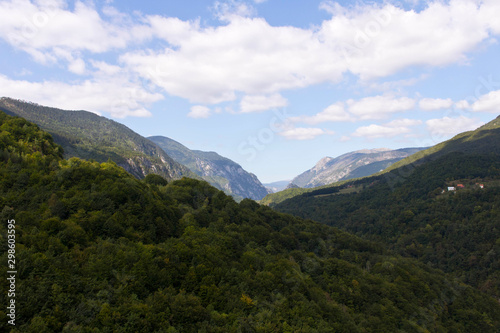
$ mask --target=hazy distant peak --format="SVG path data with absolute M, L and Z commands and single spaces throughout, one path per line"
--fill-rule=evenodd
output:
M 335 158 L 329 157 L 325 157 L 318 161 L 314 167 L 306 171 L 293 179 L 291 183 L 300 187 L 315 187 L 330 184 L 342 180 L 367 176 L 378 172 L 386 168 L 392 164 L 414 153 L 426 148 L 406 148 L 394 150 L 387 148 L 377 148 L 373 149 L 364 149 L 346 153 Z

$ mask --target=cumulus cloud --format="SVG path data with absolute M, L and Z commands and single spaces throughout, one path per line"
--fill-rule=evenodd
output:
M 346 73 L 351 73 L 364 80 L 386 77 L 413 66 L 439 66 L 467 62 L 467 54 L 481 43 L 500 33 L 500 22 L 495 14 L 500 12 L 500 2 L 493 0 L 474 1 L 470 0 L 431 1 L 420 11 L 398 8 L 389 2 L 343 7 L 334 2 L 325 2 L 320 6 L 332 15 L 318 26 L 307 28 L 287 26 L 272 26 L 262 18 L 257 18 L 251 2 L 232 0 L 216 1 L 213 12 L 223 21 L 221 25 L 207 26 L 194 21 L 156 15 L 126 14 L 120 12 L 108 4 L 100 12 L 92 2 L 76 1 L 72 9 L 63 1 L 3 0 L 0 4 L 0 38 L 15 48 L 26 52 L 43 65 L 62 62 L 71 73 L 88 75 L 93 55 L 117 51 L 119 67 L 130 70 L 143 79 L 149 80 L 168 94 L 184 98 L 193 103 L 207 105 L 238 100 L 238 96 L 245 96 L 241 102 L 242 112 L 262 111 L 265 104 L 252 103 L 251 98 L 264 95 L 271 108 L 284 105 L 284 101 L 278 98 L 272 103 L 272 98 L 286 90 L 302 88 L 322 83 L 338 83 Z M 347 103 L 345 110 L 361 119 L 383 119 L 394 113 L 408 110 L 414 107 L 415 101 L 407 97 L 377 96 Z M 343 116 L 332 108 L 303 120 L 310 124 L 331 121 Z M 476 105 L 477 110 L 485 109 L 485 101 Z M 140 51 L 130 49 L 134 45 L 141 45 Z M 258 4 L 264 0 L 253 0 Z
M 271 95 L 284 90 L 304 87 L 327 80 L 337 81 L 341 78 L 342 66 L 322 50 L 322 44 L 314 35 L 314 31 L 292 27 L 273 27 L 261 18 L 235 17 L 226 25 L 214 28 L 202 28 L 194 22 L 180 28 L 181 39 L 176 32 L 162 34 L 162 30 L 169 31 L 169 26 L 157 26 L 158 34 L 164 37 L 171 47 L 158 51 L 129 52 L 121 57 L 121 61 L 135 70 L 139 75 L 147 77 L 170 94 L 188 99 L 193 102 L 213 104 L 236 99 L 236 92 L 242 92 L 248 95 Z
M 274 27 L 261 18 L 251 18 L 244 14 L 232 16 L 227 25 L 216 27 L 201 27 L 195 22 L 174 21 L 170 19 L 157 19 L 155 30 L 158 36 L 162 36 L 171 45 L 162 51 L 131 52 L 121 58 L 141 75 L 149 77 L 170 94 L 186 98 L 193 102 L 213 103 L 234 100 L 237 92 L 265 95 L 324 82 L 339 82 L 343 73 L 350 72 L 365 78 L 385 77 L 409 66 L 422 65 L 439 66 L 466 60 L 466 53 L 489 37 L 494 18 L 481 14 L 495 5 L 487 2 L 481 5 L 457 0 L 449 3 L 434 2 L 421 12 L 407 11 L 388 4 L 359 6 L 347 9 L 335 4 L 331 12 L 332 18 L 323 22 L 319 28 L 302 29 L 291 27 Z M 162 68 L 158 70 L 158 63 Z
M 101 17 L 98 11 L 90 4 L 76 1 L 73 11 L 69 10 L 64 2 L 53 0 L 32 2 L 24 0 L 12 0 L 0 2 L 0 37 L 13 46 L 28 53 L 37 61 L 44 63 L 56 62 L 59 58 L 57 53 L 61 51 L 70 52 L 88 51 L 94 53 L 101 53 L 115 49 L 123 48 L 132 43 L 143 41 L 151 36 L 151 27 L 138 23 L 132 23 L 128 20 L 120 22 Z
M 484 124 L 484 123 L 476 119 L 468 118 L 464 116 L 454 118 L 446 117 L 438 119 L 433 119 L 426 121 L 427 128 L 430 133 L 435 136 L 452 136 L 462 132 L 473 130 L 479 127 Z
M 2 94 L 9 97 L 22 99 L 31 101 L 35 101 L 40 104 L 71 110 L 82 109 L 99 114 L 108 113 L 112 116 L 118 118 L 123 118 L 129 116 L 146 117 L 152 115 L 147 109 L 147 105 L 164 98 L 161 94 L 149 92 L 139 85 L 132 82 L 127 82 L 122 78 L 98 78 L 91 80 L 87 80 L 77 84 L 72 84 L 55 81 L 31 82 L 23 80 L 12 80 L 3 75 L 0 75 L 0 85 L 2 88 Z
M 371 139 L 378 138 L 389 137 L 393 137 L 402 134 L 408 133 L 411 131 L 405 127 L 397 128 L 399 127 L 394 127 L 372 124 L 368 126 L 359 127 L 353 134 L 353 136 L 358 137 L 363 137 Z
M 472 110 L 476 112 L 483 112 L 496 113 L 496 114 L 500 113 L 500 90 L 495 90 L 497 91 L 492 91 L 485 95 L 482 95 L 477 101 L 472 104 Z
M 216 1 L 213 6 L 213 10 L 217 18 L 222 21 L 230 21 L 235 18 L 242 17 L 247 17 L 251 16 L 255 14 L 254 8 L 250 5 L 242 1 L 232 0 L 227 0 L 223 1 Z
M 321 33 L 326 43 L 332 45 L 339 45 L 339 52 L 343 52 L 348 63 L 349 70 L 363 78 L 385 77 L 409 66 L 427 65 L 436 66 L 465 61 L 467 52 L 474 48 L 478 43 L 487 39 L 489 35 L 489 22 L 493 22 L 492 17 L 487 17 L 488 22 L 483 20 L 482 15 L 485 11 L 493 9 L 493 4 L 480 4 L 475 1 L 452 0 L 448 3 L 438 1 L 430 2 L 424 10 L 418 12 L 412 10 L 406 11 L 390 4 L 366 6 L 359 6 L 349 9 L 336 7 L 332 12 L 334 15 L 331 20 L 323 22 Z
M 414 108 L 415 104 L 415 100 L 407 97 L 396 98 L 389 95 L 378 95 L 380 96 L 367 97 L 360 100 L 352 100 L 347 101 L 350 113 L 354 114 L 363 120 L 378 119 L 383 119 L 395 113 L 409 110 Z
M 420 125 L 422 122 L 418 120 L 406 119 L 400 119 L 389 122 L 383 125 L 372 124 L 368 126 L 364 126 L 360 127 L 354 132 L 352 136 L 357 137 L 363 137 L 369 139 L 384 138 L 388 138 L 404 134 L 409 134 L 411 131 L 410 127 L 413 126 Z
M 461 100 L 455 103 L 455 107 L 458 109 L 464 110 L 470 108 L 470 103 L 466 100 Z
M 274 108 L 285 107 L 288 105 L 288 101 L 284 97 L 279 94 L 274 94 L 269 96 L 263 95 L 248 95 L 243 97 L 240 103 L 240 108 L 242 113 L 259 112 L 269 110 Z
M 197 119 L 198 118 L 207 118 L 211 115 L 211 111 L 208 107 L 200 105 L 196 105 L 196 106 L 191 107 L 189 114 L 188 112 L 188 117 Z
M 291 117 L 289 121 L 295 122 L 299 122 L 306 123 L 311 125 L 326 122 L 337 122 L 350 121 L 354 119 L 344 110 L 344 104 L 340 102 L 339 103 L 333 104 L 329 106 L 322 111 L 312 116 L 307 116 Z
M 419 108 L 425 111 L 432 111 L 436 110 L 447 109 L 453 106 L 453 102 L 450 98 L 446 99 L 432 98 L 425 98 L 419 101 Z
M 293 128 L 287 129 L 278 133 L 280 135 L 290 140 L 310 140 L 315 138 L 318 136 L 326 134 L 333 134 L 333 132 L 322 130 L 324 129 L 316 128 L 307 128 L 300 127 L 296 128 Z

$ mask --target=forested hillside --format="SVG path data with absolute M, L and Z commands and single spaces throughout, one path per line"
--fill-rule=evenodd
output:
M 493 154 L 500 155 L 500 115 L 497 118 L 482 126 L 475 130 L 461 133 L 449 140 L 445 141 L 425 150 L 416 153 L 394 164 L 387 169 L 388 171 L 410 165 L 417 165 L 430 160 L 434 160 L 438 158 L 453 152 L 461 152 L 467 154 Z
M 27 121 L 0 114 L 0 218 L 16 220 L 16 257 L 17 261 L 16 300 L 20 305 L 15 327 L 8 327 L 5 309 L 0 310 L 1 330 L 15 332 L 379 332 L 497 332 L 500 328 L 500 306 L 496 300 L 417 261 L 396 256 L 379 244 L 359 238 L 325 225 L 279 213 L 246 199 L 239 203 L 204 182 L 187 178 L 169 182 L 156 174 L 139 181 L 112 162 L 100 163 L 73 158 L 63 161 L 61 147 L 53 143 L 51 137 Z M 1 223 L 2 262 L 7 262 L 6 223 Z M 7 288 L 6 269 L 0 272 L 2 291 Z M 1 292 L 0 302 L 6 305 L 6 292 Z
M 64 148 L 66 158 L 75 157 L 95 160 L 99 162 L 113 161 L 138 178 L 143 178 L 150 173 L 157 174 L 169 179 L 178 179 L 184 176 L 197 177 L 193 174 L 187 168 L 171 159 L 160 147 L 121 124 L 111 120 L 86 111 L 67 111 L 9 98 L 0 98 L 0 110 L 8 114 L 22 117 L 37 124 L 42 128 L 53 135 L 54 141 Z
M 453 274 L 461 280 L 499 298 L 500 294 L 500 157 L 495 154 L 478 154 L 450 153 L 437 159 L 409 169 L 399 169 L 383 175 L 363 179 L 337 187 L 333 187 L 315 191 L 289 199 L 276 206 L 278 210 L 314 220 L 343 229 L 368 239 L 380 242 L 404 256 L 417 258 L 422 262 Z M 456 189 L 449 192 L 448 187 Z

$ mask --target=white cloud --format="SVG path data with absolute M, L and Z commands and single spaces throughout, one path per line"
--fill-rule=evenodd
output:
M 353 136 L 358 137 L 363 137 L 371 139 L 378 138 L 389 137 L 393 137 L 402 134 L 408 133 L 411 131 L 405 127 L 394 127 L 372 124 L 368 126 L 359 127 L 353 134 Z
M 242 113 L 259 112 L 264 111 L 275 108 L 284 107 L 288 106 L 288 101 L 284 97 L 279 94 L 274 94 L 269 96 L 261 95 L 248 95 L 243 97 L 240 103 L 240 108 Z
M 213 6 L 213 10 L 217 18 L 222 21 L 230 21 L 236 18 L 241 17 L 249 17 L 255 15 L 255 9 L 250 5 L 241 1 L 235 0 L 226 0 L 224 1 L 215 1 Z
M 451 108 L 453 104 L 453 102 L 450 98 L 446 99 L 432 98 L 425 98 L 419 101 L 419 108 L 425 111 L 431 111 Z
M 343 103 L 339 102 L 340 103 L 333 104 L 327 107 L 327 108 L 313 116 L 306 116 L 294 117 L 290 118 L 290 121 L 295 122 L 301 122 L 309 124 L 316 124 L 326 122 L 335 122 L 350 121 L 354 119 L 344 110 Z
M 151 28 L 145 25 L 132 23 L 128 20 L 110 22 L 103 18 L 93 6 L 79 1 L 75 1 L 74 10 L 70 11 L 65 3 L 61 1 L 38 1 L 34 3 L 24 0 L 12 0 L 0 2 L 0 37 L 13 46 L 28 53 L 37 61 L 43 63 L 54 62 L 58 60 L 57 50 L 63 50 L 70 53 L 82 51 L 88 51 L 94 53 L 100 53 L 119 48 L 123 48 L 132 43 L 143 41 L 151 36 Z
M 261 18 L 234 17 L 228 24 L 214 28 L 202 28 L 196 22 L 182 23 L 166 19 L 156 20 L 155 33 L 169 43 L 170 47 L 160 51 L 129 52 L 121 57 L 121 61 L 135 70 L 140 75 L 149 79 L 170 94 L 185 98 L 195 103 L 212 104 L 235 100 L 237 91 L 249 95 L 271 95 L 287 89 L 300 88 L 326 81 L 336 82 L 340 80 L 344 67 L 335 59 L 340 57 L 324 51 L 322 44 L 315 35 L 314 31 L 292 27 L 273 27 Z M 172 30 L 172 26 L 178 27 Z
M 310 140 L 315 138 L 318 136 L 326 134 L 333 134 L 333 132 L 325 131 L 323 129 L 317 128 L 304 128 L 301 127 L 297 128 L 293 128 L 287 129 L 278 133 L 280 135 L 290 140 Z
M 191 106 L 191 110 L 188 114 L 188 117 L 197 119 L 200 118 L 208 118 L 211 114 L 211 109 L 205 106 L 197 105 L 192 107 Z
M 358 137 L 364 137 L 370 139 L 383 138 L 387 138 L 392 137 L 403 134 L 409 134 L 411 131 L 410 127 L 413 126 L 419 125 L 422 123 L 420 120 L 408 119 L 398 119 L 382 125 L 372 124 L 368 126 L 363 126 L 358 128 L 351 136 Z
M 496 113 L 496 114 L 500 113 L 500 90 L 492 91 L 485 95 L 482 95 L 477 101 L 472 104 L 472 110 L 476 112 L 483 112 Z
M 347 101 L 349 107 L 349 111 L 363 120 L 376 119 L 383 119 L 394 113 L 406 111 L 415 107 L 415 100 L 407 97 L 396 98 L 389 95 L 381 95 L 379 96 L 367 97 L 357 101 L 351 99 Z
M 4 96 L 32 101 L 35 101 L 40 104 L 69 110 L 82 109 L 96 113 L 109 113 L 112 117 L 121 118 L 129 116 L 146 117 L 152 114 L 145 108 L 150 104 L 164 98 L 161 94 L 147 92 L 142 86 L 128 81 L 124 78 L 116 77 L 99 78 L 71 84 L 62 82 L 54 81 L 32 82 L 21 80 L 12 80 L 0 74 L 0 85 Z
M 139 77 L 149 80 L 169 94 L 187 99 L 193 103 L 212 104 L 237 100 L 239 96 L 277 96 L 285 90 L 302 88 L 322 83 L 338 83 L 345 73 L 352 73 L 363 80 L 386 77 L 411 66 L 438 66 L 467 62 L 467 53 L 477 48 L 480 43 L 490 40 L 500 33 L 500 22 L 495 14 L 500 12 L 500 2 L 496 0 L 469 0 L 431 1 L 420 11 L 399 9 L 388 2 L 376 4 L 366 4 L 345 8 L 333 2 L 325 2 L 320 6 L 331 14 L 331 18 L 314 27 L 305 29 L 288 26 L 272 26 L 262 18 L 257 18 L 252 4 L 264 1 L 245 2 L 233 0 L 217 1 L 214 7 L 215 13 L 225 23 L 219 26 L 206 26 L 198 20 L 190 21 L 156 15 L 125 14 L 108 5 L 98 11 L 92 1 L 76 1 L 72 8 L 63 1 L 3 0 L 0 4 L 0 37 L 15 48 L 27 52 L 37 61 L 45 64 L 62 63 L 65 68 L 76 74 L 88 74 L 89 67 L 97 66 L 93 55 L 117 50 L 123 68 L 134 71 Z M 383 119 L 394 113 L 411 109 L 415 103 L 413 99 L 379 96 L 350 102 L 348 110 L 361 119 Z M 323 121 L 335 121 L 336 114 L 325 110 L 304 120 L 313 125 Z M 130 49 L 133 45 L 140 45 L 140 52 Z M 101 70 L 114 70 L 110 67 Z
M 481 4 L 476 1 L 452 0 L 448 2 L 437 1 L 429 2 L 427 7 L 419 12 L 395 7 L 389 3 L 355 7 L 351 9 L 347 9 L 335 6 L 332 19 L 324 22 L 320 32 L 326 44 L 344 54 L 350 71 L 365 79 L 388 76 L 406 67 L 423 65 L 438 66 L 465 61 L 467 52 L 475 48 L 479 43 L 488 39 L 490 34 L 491 24 L 496 24 L 493 15 L 484 15 L 493 8 L 494 4 Z
M 468 101 L 466 100 L 461 100 L 457 102 L 456 101 L 455 106 L 458 110 L 459 109 L 463 110 L 471 108 L 470 107 L 470 105 Z
M 484 124 L 480 120 L 468 118 L 464 116 L 459 116 L 461 117 L 455 118 L 446 117 L 439 119 L 433 119 L 426 121 L 427 128 L 430 133 L 435 136 L 452 136 L 462 132 L 473 130 Z
M 500 12 L 500 2 L 496 0 L 484 0 L 483 2 L 482 9 L 480 13 L 479 18 L 488 25 L 488 27 L 492 32 L 496 34 L 500 34 L 500 20 L 498 20 L 498 15 L 496 14 Z
M 85 73 L 86 67 L 85 62 L 81 59 L 74 59 L 68 66 L 68 70 L 73 73 L 81 75 Z
M 386 124 L 387 126 L 394 127 L 408 127 L 420 125 L 422 124 L 422 121 L 421 120 L 413 119 L 396 119 Z

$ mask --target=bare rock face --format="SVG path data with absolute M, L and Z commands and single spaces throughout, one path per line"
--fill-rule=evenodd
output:
M 237 163 L 214 152 L 207 152 L 196 150 L 191 150 L 178 142 L 169 138 L 161 136 L 155 136 L 147 138 L 159 146 L 170 156 L 178 162 L 186 166 L 193 172 L 214 186 L 237 198 L 249 198 L 255 200 L 259 200 L 266 196 L 269 192 L 262 184 L 255 175 L 246 171 Z
M 299 187 L 310 188 L 329 184 L 344 180 L 366 176 L 376 173 L 386 168 L 392 164 L 425 148 L 407 148 L 395 150 L 391 150 L 386 148 L 380 148 L 378 149 L 366 149 L 348 153 L 335 158 L 329 157 L 324 157 L 312 168 L 306 171 L 293 179 L 290 183 Z

